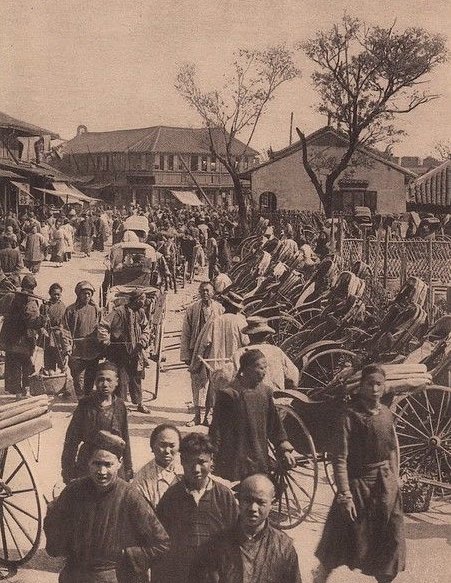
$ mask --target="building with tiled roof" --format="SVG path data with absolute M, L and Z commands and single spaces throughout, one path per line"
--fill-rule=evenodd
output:
M 451 213 L 451 160 L 446 160 L 436 167 L 430 170 L 412 182 L 409 186 L 409 197 L 408 204 L 409 210 L 436 212 Z
M 44 162 L 51 149 L 52 140 L 58 140 L 59 134 L 41 127 L 12 117 L 0 111 L 0 186 L 2 210 L 19 213 L 26 207 L 30 206 L 39 207 L 46 204 L 55 204 L 59 206 L 65 203 L 80 203 L 91 202 L 90 198 L 86 196 L 71 185 L 69 177 Z
M 332 207 L 335 211 L 351 214 L 356 206 L 365 206 L 378 213 L 401 213 L 406 211 L 407 185 L 418 176 L 411 171 L 398 165 L 376 150 L 360 147 L 355 152 L 353 165 L 338 178 Z M 270 152 L 269 160 L 242 173 L 243 178 L 250 180 L 252 196 L 256 205 L 263 211 L 280 209 L 317 211 L 321 209 L 319 197 L 303 165 L 301 141 L 296 142 L 278 152 Z M 310 134 L 306 139 L 309 157 L 320 180 L 324 182 L 331 166 L 336 164 L 346 150 L 348 142 L 345 134 L 331 127 L 326 126 Z
M 89 132 L 85 126 L 79 126 L 76 136 L 65 144 L 62 162 L 59 168 L 83 182 L 83 189 L 95 196 L 100 196 L 109 203 L 124 204 L 133 200 L 141 204 L 163 205 L 175 199 L 196 200 L 179 193 L 188 192 L 194 193 L 200 202 L 205 203 L 207 198 L 213 205 L 228 206 L 233 204 L 233 185 L 230 175 L 210 151 L 208 128 L 188 128 L 161 126 L 100 132 Z M 235 138 L 231 145 L 231 152 L 239 161 L 239 168 L 242 172 L 254 165 L 258 153 Z M 225 152 L 224 138 L 220 130 L 212 130 L 217 152 Z

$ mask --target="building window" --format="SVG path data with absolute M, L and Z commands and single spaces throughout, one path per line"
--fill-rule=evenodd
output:
M 260 195 L 259 201 L 260 211 L 267 212 L 275 212 L 277 209 L 277 198 L 275 194 L 271 192 L 265 192 Z
M 198 171 L 198 156 L 196 155 L 191 155 L 190 162 L 190 167 L 191 171 Z
M 154 169 L 159 170 L 160 168 L 160 159 L 159 155 L 155 155 L 154 158 Z
M 210 161 L 210 171 L 212 172 L 216 172 L 217 170 L 217 164 L 216 157 L 213 155 L 212 154 Z
M 164 154 L 160 154 L 159 157 L 159 162 L 160 170 L 164 170 L 165 169 L 165 165 Z
M 201 158 L 201 171 L 206 172 L 208 169 L 208 159 L 206 155 L 202 155 Z
M 173 171 L 174 169 L 174 155 L 169 154 L 167 158 L 167 170 Z
M 183 156 L 180 153 L 177 157 L 178 162 L 178 166 L 177 167 L 179 171 L 181 171 L 185 170 L 185 167 L 182 161 Z

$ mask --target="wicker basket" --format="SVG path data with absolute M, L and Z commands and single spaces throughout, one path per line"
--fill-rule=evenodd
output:
M 432 497 L 433 488 L 429 487 L 420 487 L 406 491 L 406 489 L 402 490 L 402 495 L 403 509 L 404 513 L 415 513 L 426 512 L 429 510 Z
M 65 387 L 67 379 L 66 373 L 59 373 L 61 374 L 50 376 L 46 376 L 39 374 L 30 375 L 30 391 L 31 395 L 35 396 L 43 394 L 52 395 L 56 395 L 62 391 Z

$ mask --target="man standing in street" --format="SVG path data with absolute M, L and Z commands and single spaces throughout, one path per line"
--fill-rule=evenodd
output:
M 92 299 L 95 289 L 88 281 L 81 281 L 75 286 L 76 302 L 67 308 L 63 320 L 64 327 L 71 333 L 73 341 L 73 350 L 69 360 L 69 366 L 73 379 L 75 391 L 78 399 L 91 393 L 94 384 L 100 352 L 96 334 L 100 313 L 99 309 Z
M 239 488 L 239 519 L 232 529 L 216 534 L 201 550 L 198 563 L 193 567 L 190 576 L 190 583 L 206 583 L 212 581 L 220 583 L 271 583 L 275 581 L 286 583 L 302 583 L 296 551 L 290 537 L 283 532 L 274 528 L 269 524 L 268 519 L 274 497 L 274 486 L 269 478 L 262 474 L 255 474 L 242 481 Z
M 216 371 L 223 369 L 225 363 L 231 359 L 236 350 L 249 344 L 249 337 L 242 331 L 246 324 L 246 317 L 240 312 L 243 308 L 242 297 L 234 292 L 230 291 L 221 297 L 225 312 L 215 318 L 210 318 L 202 330 L 195 345 L 194 352 L 190 367 L 190 372 L 198 375 L 199 379 L 203 378 L 208 380 L 211 370 Z M 210 382 L 208 388 L 204 423 L 208 425 L 208 416 L 214 405 L 215 399 L 216 383 Z M 210 371 L 206 369 L 200 358 L 208 361 Z
M 100 431 L 91 441 L 88 468 L 88 476 L 74 481 L 68 485 L 54 503 L 49 504 L 44 526 L 47 541 L 46 548 L 48 555 L 66 557 L 66 563 L 59 577 L 59 583 L 134 583 L 145 580 L 147 571 L 154 561 L 168 551 L 169 545 L 168 536 L 150 506 L 136 489 L 118 477 L 126 444 L 121 438 L 106 431 Z
M 180 359 L 188 365 L 192 364 L 191 363 L 196 343 L 201 331 L 205 324 L 210 318 L 221 315 L 224 310 L 221 304 L 213 299 L 214 291 L 212 284 L 209 282 L 202 282 L 199 287 L 199 293 L 200 299 L 188 306 L 186 310 L 182 328 L 180 354 Z M 186 426 L 192 426 L 199 425 L 202 420 L 202 410 L 205 406 L 208 384 L 208 377 L 203 369 L 199 372 L 190 370 L 192 392 L 193 396 L 194 415 L 194 419 L 188 422 Z
M 133 403 L 137 405 L 137 411 L 146 414 L 150 413 L 149 409 L 143 404 L 142 384 L 145 374 L 146 358 L 144 352 L 150 342 L 150 327 L 144 309 L 146 297 L 143 291 L 138 289 L 131 292 L 128 304 L 119 306 L 113 309 L 99 324 L 98 335 L 100 341 L 107 346 L 107 357 L 118 366 L 119 376 L 119 384 L 122 398 L 126 400 L 128 391 Z
M 82 214 L 82 220 L 79 225 L 77 230 L 77 234 L 80 239 L 80 250 L 83 255 L 89 257 L 91 252 L 93 239 L 96 233 L 95 229 L 95 225 L 91 215 L 91 211 L 87 211 L 86 214 Z
M 5 314 L 3 325 L 0 332 L 0 348 L 5 351 L 5 387 L 8 392 L 15 394 L 17 400 L 29 395 L 29 377 L 34 371 L 34 365 L 32 359 L 36 345 L 38 330 L 44 326 L 44 319 L 40 314 L 37 298 L 33 297 L 33 292 L 37 285 L 34 275 L 24 275 L 21 290 L 4 298 L 2 302 L 1 313 Z
M 5 275 L 9 276 L 10 281 L 15 285 L 20 286 L 20 272 L 24 267 L 21 253 L 18 248 L 12 248 L 12 244 L 10 238 L 3 238 L 3 248 L 0 249 L 0 268 Z
M 211 477 L 214 449 L 208 436 L 198 433 L 190 433 L 183 438 L 180 445 L 181 461 L 184 472 L 184 478 L 168 488 L 157 507 L 157 515 L 171 538 L 171 549 L 165 558 L 156 565 L 152 575 L 152 583 L 187 583 L 191 567 L 197 561 L 197 554 L 202 545 L 207 543 L 211 536 L 224 529 L 230 528 L 236 522 L 238 511 L 235 499 L 231 490 Z
M 262 352 L 266 358 L 268 366 L 266 374 L 263 382 L 274 390 L 297 389 L 299 381 L 299 370 L 287 355 L 279 347 L 267 342 L 268 337 L 272 334 L 275 334 L 275 330 L 269 326 L 267 319 L 259 316 L 251 316 L 247 318 L 247 326 L 241 331 L 249 336 L 250 343 L 247 347 L 238 349 L 234 354 L 232 358 L 235 372 L 239 369 L 240 356 L 247 350 L 256 348 Z

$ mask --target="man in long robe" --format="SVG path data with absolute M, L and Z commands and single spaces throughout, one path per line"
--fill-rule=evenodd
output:
M 59 577 L 59 583 L 136 583 L 143 580 L 149 567 L 170 548 L 168 536 L 152 509 L 137 490 L 118 477 L 125 444 L 121 438 L 102 430 L 97 434 L 93 441 L 89 464 L 89 476 L 72 482 L 66 487 L 54 503 L 49 505 L 44 525 L 47 542 L 46 547 L 48 555 L 66 557 L 66 564 Z
M 94 385 L 100 353 L 100 349 L 96 334 L 100 313 L 99 309 L 92 299 L 95 289 L 88 281 L 82 281 L 76 284 L 75 291 L 78 300 L 67 308 L 63 320 L 63 326 L 71 333 L 73 341 L 73 350 L 69 360 L 69 366 L 73 380 L 76 394 L 79 399 L 90 394 Z
M 129 303 L 115 308 L 100 322 L 98 329 L 99 338 L 107 345 L 107 353 L 109 360 L 115 363 L 119 372 L 119 384 L 122 398 L 126 400 L 129 391 L 132 402 L 137 405 L 137 411 L 146 414 L 150 412 L 143 404 L 142 381 L 145 375 L 145 368 L 146 360 L 143 351 L 148 347 L 150 339 L 150 327 L 144 309 L 146 298 L 141 289 L 131 292 Z
M 223 368 L 225 363 L 229 360 L 238 349 L 249 344 L 249 337 L 241 331 L 246 325 L 246 317 L 239 312 L 243 307 L 242 298 L 234 292 L 230 292 L 222 297 L 225 313 L 209 320 L 201 331 L 195 346 L 190 367 L 190 372 L 208 379 L 208 370 L 199 358 L 200 357 L 207 361 L 210 369 L 214 371 Z M 210 382 L 206 403 L 205 419 L 214 406 L 215 394 L 214 388 Z
M 180 352 L 180 359 L 188 365 L 191 364 L 196 343 L 207 321 L 222 314 L 225 311 L 221 304 L 213 299 L 214 290 L 211 282 L 202 282 L 199 287 L 199 291 L 200 299 L 188 306 L 186 310 L 182 328 Z M 194 370 L 190 370 L 192 394 L 193 396 L 194 419 L 188 422 L 187 426 L 192 426 L 200 424 L 202 419 L 202 411 L 205 407 L 208 385 L 208 376 L 202 368 L 198 371 Z

